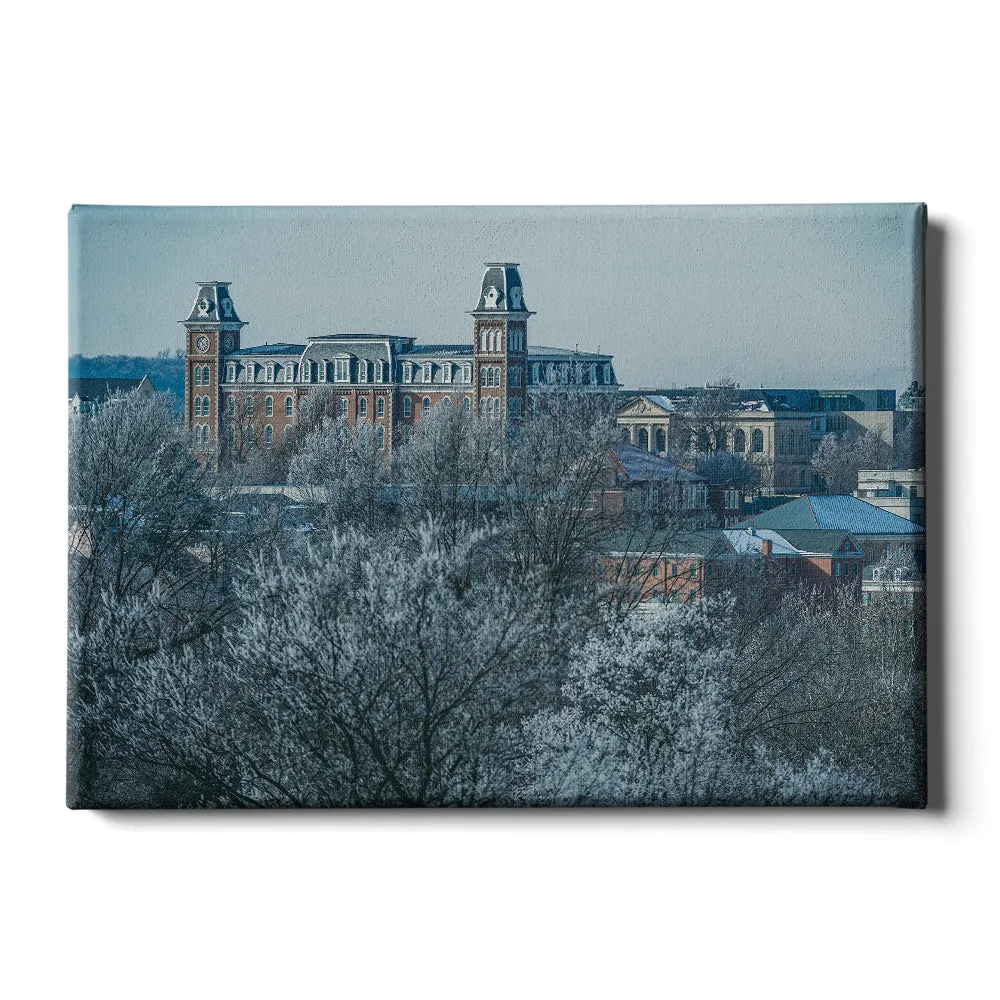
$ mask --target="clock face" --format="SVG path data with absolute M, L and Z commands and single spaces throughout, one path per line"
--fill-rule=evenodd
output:
M 195 342 L 195 347 L 199 352 L 204 353 L 208 351 L 210 344 L 209 337 L 203 334 L 198 337 Z
M 233 350 L 234 342 L 232 335 L 226 335 L 223 342 L 224 350 L 225 352 L 229 352 Z

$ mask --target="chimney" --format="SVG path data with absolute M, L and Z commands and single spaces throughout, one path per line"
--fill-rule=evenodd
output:
M 772 555 L 772 539 L 762 539 L 762 550 L 763 556 L 768 557 Z

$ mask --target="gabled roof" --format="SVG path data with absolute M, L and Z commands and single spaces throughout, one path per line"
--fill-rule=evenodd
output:
M 783 533 L 785 529 L 814 530 L 818 529 L 849 532 L 855 535 L 911 535 L 924 534 L 924 528 L 864 500 L 848 495 L 806 495 L 754 516 L 742 524 L 760 528 L 772 528 Z
M 786 529 L 780 531 L 768 532 L 783 539 L 800 552 L 816 555 L 832 555 L 840 553 L 846 556 L 860 554 L 861 550 L 857 542 L 852 539 L 850 533 L 842 530 L 826 530 Z
M 75 396 L 100 403 L 105 401 L 116 392 L 124 393 L 137 389 L 142 383 L 148 379 L 148 375 L 140 379 L 104 378 L 85 377 L 81 378 L 70 378 L 68 398 L 71 399 Z
M 660 414 L 664 415 L 675 412 L 677 408 L 673 402 L 665 396 L 657 394 L 642 394 L 630 398 L 618 410 L 618 415 L 625 415 L 632 411 L 641 414 Z
M 611 449 L 618 465 L 619 473 L 632 482 L 673 481 L 688 483 L 706 483 L 704 478 L 665 459 L 644 449 L 622 442 Z

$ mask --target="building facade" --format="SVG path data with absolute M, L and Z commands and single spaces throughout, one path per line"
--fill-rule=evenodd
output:
M 186 335 L 185 414 L 195 452 L 213 461 L 226 454 L 238 457 L 253 448 L 279 448 L 303 411 L 321 395 L 325 408 L 353 425 L 371 422 L 379 448 L 389 452 L 437 406 L 460 406 L 482 418 L 518 422 L 534 412 L 558 409 L 569 395 L 593 414 L 613 415 L 618 385 L 610 355 L 534 346 L 529 342 L 528 321 L 535 314 L 527 307 L 516 263 L 487 263 L 472 318 L 469 343 L 420 345 L 413 336 L 340 334 L 310 337 L 305 344 L 279 343 L 243 347 L 241 341 L 246 322 L 238 317 L 226 281 L 199 282 L 196 300 L 184 324 Z

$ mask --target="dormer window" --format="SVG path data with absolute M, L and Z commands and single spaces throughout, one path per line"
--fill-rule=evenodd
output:
M 365 360 L 359 360 L 358 365 L 358 382 L 368 382 L 368 362 Z
M 412 364 L 408 362 L 403 364 L 403 383 L 412 383 L 413 368 Z
M 322 383 L 327 381 L 327 363 L 325 360 L 318 362 L 318 381 Z
M 446 362 L 441 366 L 442 370 L 442 381 L 445 383 L 451 383 L 452 379 L 452 365 Z
M 376 368 L 375 375 L 376 381 L 382 383 L 385 379 L 385 362 L 379 360 L 376 364 Z
M 469 384 L 472 382 L 472 366 L 466 363 L 463 367 L 463 374 L 462 379 L 464 383 Z
M 432 373 L 433 367 L 431 363 L 424 363 L 422 376 L 424 384 L 432 382 Z
M 294 382 L 295 380 L 296 363 L 288 363 L 285 368 L 285 378 L 286 382 Z
M 256 377 L 256 364 L 250 361 L 246 366 L 246 382 L 254 382 Z
M 266 382 L 273 382 L 275 375 L 275 367 L 274 363 L 269 363 L 266 367 Z
M 236 382 L 236 371 L 237 367 L 235 363 L 229 363 L 227 366 L 227 381 L 232 382 Z
M 335 381 L 340 382 L 350 382 L 350 360 L 346 358 L 340 358 L 335 360 Z

